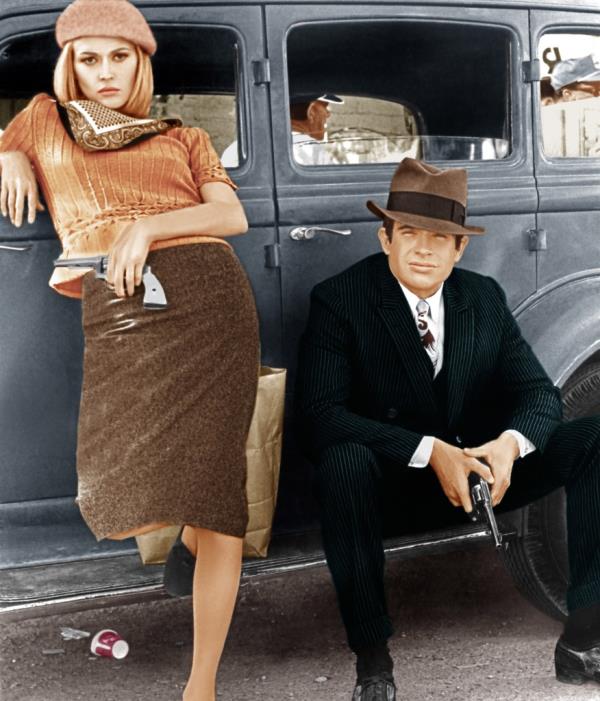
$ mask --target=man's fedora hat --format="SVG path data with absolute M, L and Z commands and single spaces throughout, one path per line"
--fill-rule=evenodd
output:
M 463 169 L 453 169 L 441 170 L 429 164 L 407 157 L 400 162 L 392 178 L 387 205 L 385 209 L 369 199 L 366 204 L 370 211 L 383 219 L 388 218 L 416 228 L 420 228 L 448 234 L 483 234 L 486 229 L 465 224 L 467 196 L 467 172 Z

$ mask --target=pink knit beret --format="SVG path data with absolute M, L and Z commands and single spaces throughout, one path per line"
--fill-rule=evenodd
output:
M 120 37 L 140 46 L 148 55 L 154 55 L 157 47 L 155 38 L 146 20 L 140 11 L 128 0 L 74 0 L 60 15 L 56 23 L 56 39 L 59 47 L 63 48 L 66 42 L 85 36 Z

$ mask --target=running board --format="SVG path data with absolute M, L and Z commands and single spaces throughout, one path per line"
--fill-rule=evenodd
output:
M 76 611 L 169 598 L 162 585 L 163 565 L 143 565 L 138 554 L 125 554 L 112 557 L 91 558 L 70 562 L 12 568 L 0 570 L 0 622 L 7 622 Z M 257 577 L 276 576 L 320 566 L 326 563 L 318 531 L 312 531 L 307 533 L 278 535 L 272 541 L 268 558 L 245 560 L 242 569 L 242 581 Z M 487 542 L 492 546 L 490 531 L 477 525 L 412 536 L 404 536 L 385 540 L 385 550 L 387 559 L 407 558 L 469 547 Z M 516 537 L 516 531 L 502 534 L 506 540 Z

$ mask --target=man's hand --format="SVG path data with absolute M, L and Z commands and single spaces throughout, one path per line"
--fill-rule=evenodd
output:
M 430 465 L 434 470 L 444 492 L 454 506 L 462 505 L 466 513 L 472 512 L 472 505 L 468 480 L 468 475 L 472 472 L 476 472 L 489 483 L 494 483 L 494 478 L 489 468 L 473 456 L 466 455 L 464 451 L 436 438 L 433 444 L 433 448 L 430 460 Z
M 1 180 L 0 191 L 0 211 L 5 218 L 8 214 L 13 225 L 21 227 L 25 205 L 27 199 L 28 224 L 34 223 L 37 211 L 45 210 L 39 199 L 38 188 L 34 172 L 28 157 L 25 153 L 18 151 L 0 153 Z
M 510 484 L 513 464 L 520 454 L 518 442 L 514 436 L 509 433 L 502 433 L 498 438 L 475 448 L 464 448 L 464 454 L 469 457 L 485 459 L 494 477 L 494 483 L 491 492 L 492 506 L 499 504 Z

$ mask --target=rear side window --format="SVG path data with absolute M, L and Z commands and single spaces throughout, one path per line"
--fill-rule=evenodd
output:
M 183 28 L 155 27 L 154 31 L 160 50 L 152 59 L 155 83 L 155 94 L 151 113 L 152 117 L 180 116 L 186 126 L 198 126 L 207 130 L 218 154 L 235 142 L 235 166 L 244 160 L 246 140 L 240 113 L 240 98 L 237 89 L 242 62 L 236 33 L 232 30 L 218 27 L 197 27 Z M 52 72 L 58 53 L 53 32 L 45 32 L 31 36 L 15 38 L 0 47 L 0 128 L 4 128 L 14 114 L 26 104 L 31 96 L 39 92 L 52 93 Z
M 538 56 L 542 67 L 542 76 L 540 84 L 540 107 L 543 147 L 545 155 L 554 158 L 600 158 L 600 36 L 592 34 L 556 33 L 545 34 L 540 41 Z
M 296 27 L 289 32 L 287 44 L 290 115 L 290 140 L 294 160 L 301 165 L 342 165 L 396 162 L 405 155 L 431 160 L 496 160 L 505 158 L 511 153 L 510 116 L 510 71 L 511 35 L 506 29 L 446 22 L 385 20 L 312 23 Z M 321 103 L 321 112 L 311 116 L 307 109 L 315 100 Z M 319 127 L 318 117 L 323 118 L 325 108 L 328 112 L 325 130 Z M 298 112 L 298 103 L 306 112 Z

